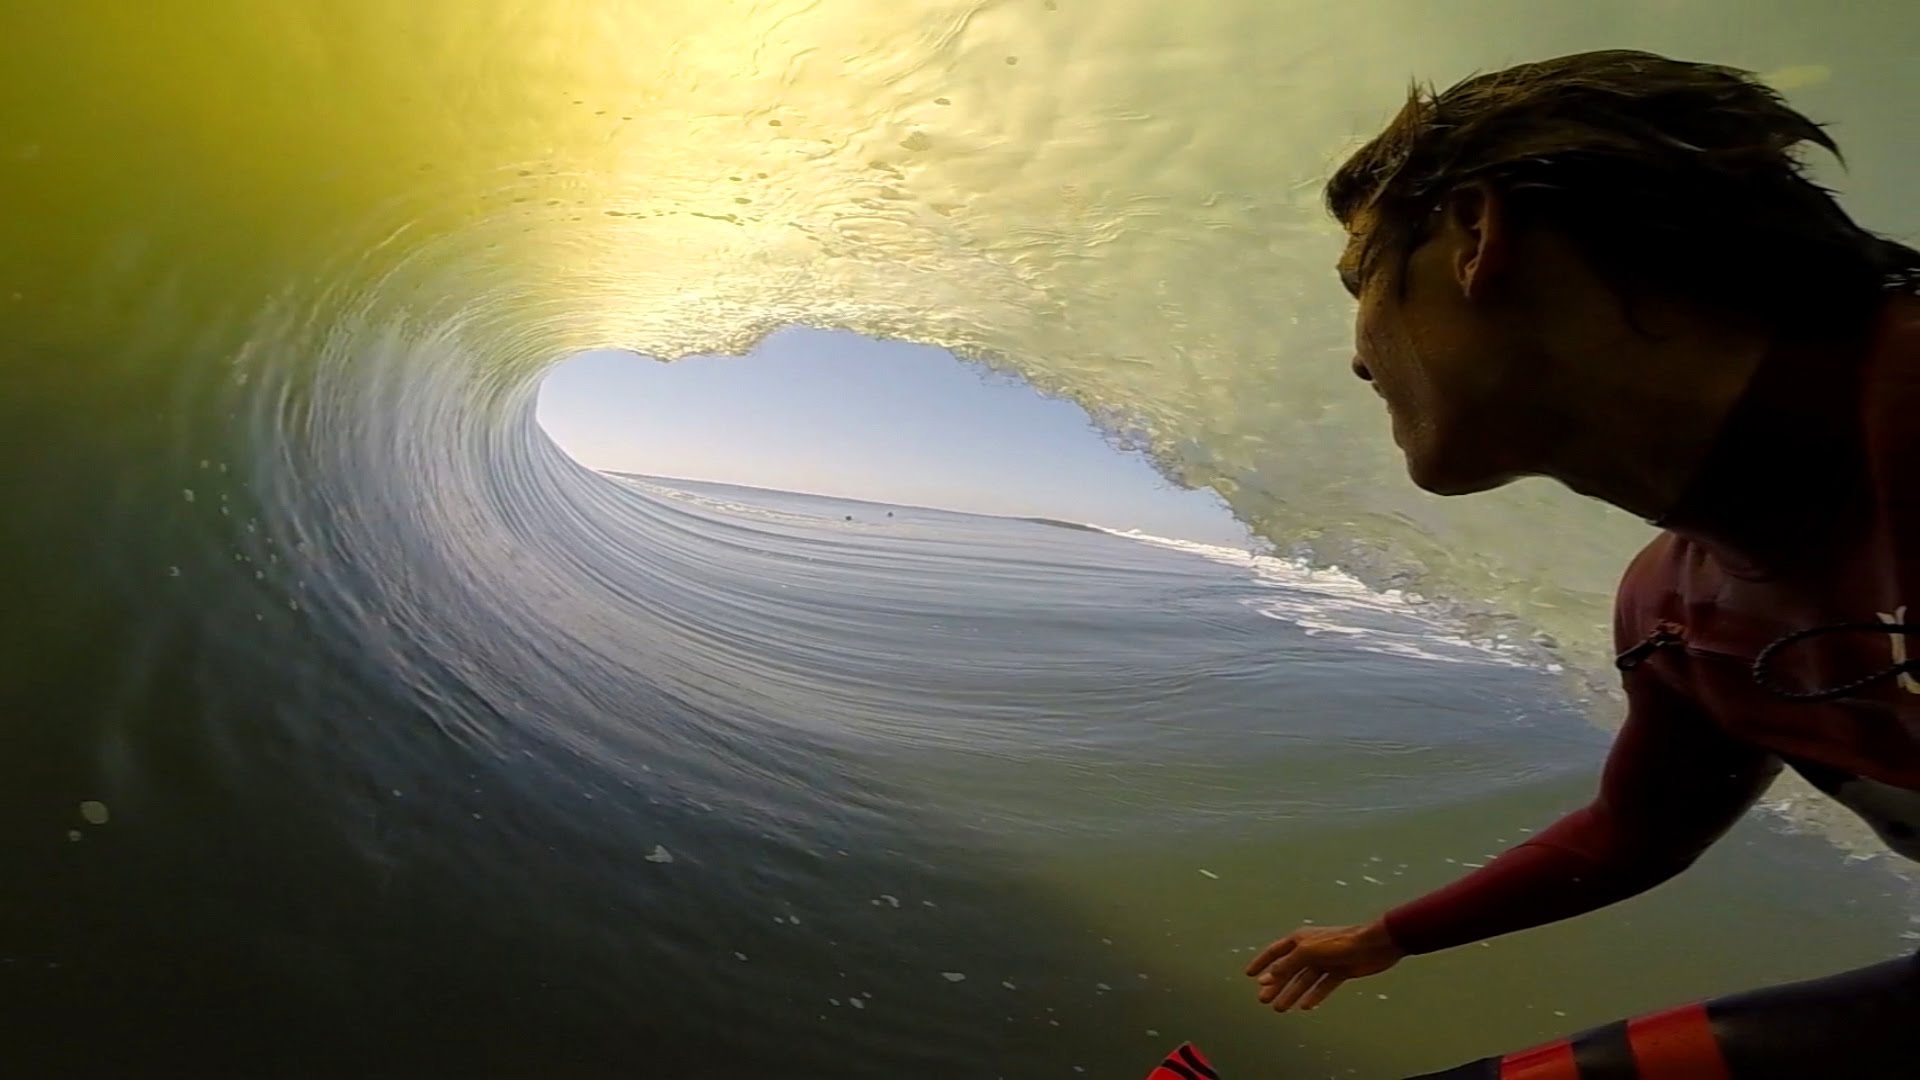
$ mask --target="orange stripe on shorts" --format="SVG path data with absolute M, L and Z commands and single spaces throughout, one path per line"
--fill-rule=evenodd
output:
M 1627 1037 L 1642 1080 L 1730 1080 L 1730 1075 L 1712 1030 L 1710 1018 L 1704 1005 L 1695 1004 L 1628 1021 Z
M 1564 1040 L 1509 1055 L 1502 1059 L 1499 1080 L 1579 1080 L 1579 1072 L 1571 1042 Z

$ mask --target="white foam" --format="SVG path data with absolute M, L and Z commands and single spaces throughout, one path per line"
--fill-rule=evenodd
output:
M 1262 616 L 1296 625 L 1310 636 L 1338 635 L 1358 650 L 1437 663 L 1515 667 L 1524 666 L 1511 645 L 1472 641 L 1428 612 L 1418 598 L 1396 589 L 1376 590 L 1339 568 L 1315 568 L 1304 563 L 1230 547 L 1157 536 L 1137 531 L 1100 530 L 1116 536 L 1200 556 L 1214 562 L 1246 571 L 1252 584 L 1264 591 L 1241 601 Z

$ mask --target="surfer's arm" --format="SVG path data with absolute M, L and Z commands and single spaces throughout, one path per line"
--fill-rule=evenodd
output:
M 1529 841 L 1509 850 L 1470 876 L 1388 913 L 1384 920 L 1390 936 L 1407 953 L 1427 953 L 1577 916 L 1642 893 L 1685 869 L 1753 804 L 1778 772 L 1779 761 L 1763 750 L 1727 735 L 1695 705 L 1649 670 L 1628 679 L 1628 716 L 1608 756 L 1597 798 Z

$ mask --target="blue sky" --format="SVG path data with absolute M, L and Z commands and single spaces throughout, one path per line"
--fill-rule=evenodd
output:
M 1241 543 L 1245 534 L 1213 493 L 1180 490 L 1162 479 L 1142 457 L 1111 448 L 1076 404 L 1044 398 L 1024 383 L 984 372 L 937 348 L 870 339 L 846 332 L 793 328 L 774 334 L 747 357 L 694 357 L 665 365 L 624 352 L 589 352 L 555 367 L 541 387 L 538 418 L 555 441 L 588 467 L 996 514 L 1044 516 L 1216 543 Z

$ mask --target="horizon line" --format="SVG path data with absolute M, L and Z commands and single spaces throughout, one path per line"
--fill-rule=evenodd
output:
M 849 502 L 862 505 L 937 512 L 1013 521 L 1023 521 L 1113 534 L 1122 530 L 1094 523 L 1031 515 L 1001 514 L 919 504 L 885 502 L 827 493 L 768 487 L 733 482 L 630 472 L 616 469 L 603 469 L 595 471 L 628 478 L 666 483 L 685 483 L 713 485 L 774 494 L 791 494 Z

